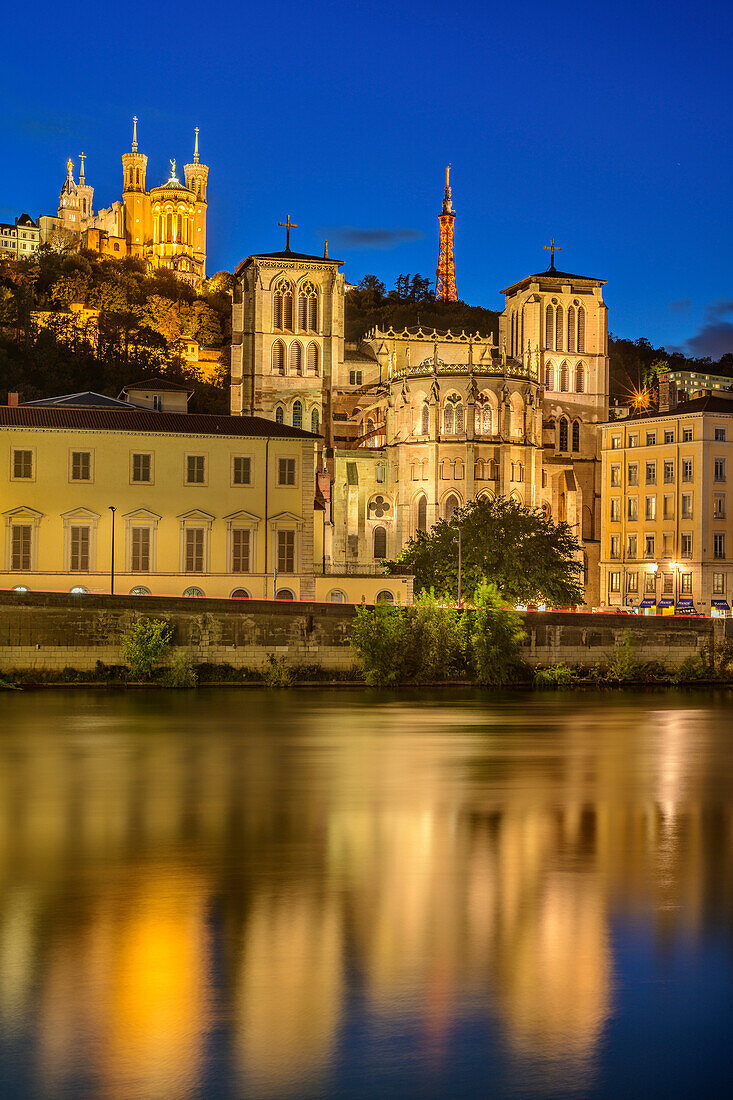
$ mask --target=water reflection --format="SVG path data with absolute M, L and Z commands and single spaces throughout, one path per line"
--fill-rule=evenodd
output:
M 692 970 L 710 936 L 723 934 L 722 967 L 730 969 L 732 764 L 727 732 L 733 709 L 725 699 L 701 708 L 695 697 L 545 697 L 386 700 L 357 695 L 255 692 L 184 695 L 0 696 L 0 1074 L 8 1095 L 136 1097 L 362 1095 L 474 1094 L 459 1085 L 461 1072 L 489 1072 L 497 1095 L 603 1090 L 610 1024 L 633 1014 L 634 971 L 626 970 L 625 952 L 637 943 L 628 926 L 651 938 L 644 965 L 661 966 L 661 981 L 681 982 L 670 959 L 683 947 Z

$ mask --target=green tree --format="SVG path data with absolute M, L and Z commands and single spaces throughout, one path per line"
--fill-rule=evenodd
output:
M 136 619 L 123 635 L 121 641 L 121 649 L 130 669 L 132 676 L 137 679 L 149 679 L 157 663 L 169 647 L 172 634 L 172 630 L 168 623 L 162 620 L 141 617 Z
M 417 533 L 395 561 L 386 564 L 391 571 L 413 572 L 417 591 L 435 591 L 455 600 L 458 583 L 458 530 L 462 538 L 462 589 L 470 603 L 484 580 L 495 584 L 506 602 L 513 604 L 544 602 L 557 607 L 572 606 L 583 602 L 583 589 L 580 582 L 579 543 L 567 523 L 556 524 L 539 510 L 527 508 L 512 498 L 501 497 L 496 499 L 478 498 L 455 513 L 449 521 L 441 521 L 428 533 Z
M 515 682 L 519 677 L 522 666 L 521 646 L 525 636 L 521 616 L 516 612 L 504 606 L 504 598 L 495 585 L 481 582 L 474 595 L 475 610 L 468 613 L 469 649 L 469 659 L 476 681 L 482 684 L 500 686 Z

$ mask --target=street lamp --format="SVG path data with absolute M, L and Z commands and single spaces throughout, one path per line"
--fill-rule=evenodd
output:
M 462 531 L 460 525 L 458 528 L 458 575 L 457 598 L 457 604 L 459 610 L 462 604 Z
M 114 595 L 114 575 L 115 553 L 115 518 L 116 506 L 108 506 L 112 514 L 111 537 L 110 579 L 110 595 Z

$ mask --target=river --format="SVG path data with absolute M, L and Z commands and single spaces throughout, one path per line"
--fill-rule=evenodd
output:
M 728 1095 L 733 1062 L 733 696 L 700 692 L 495 694 L 479 691 L 387 693 L 349 690 L 211 690 L 192 692 L 61 690 L 0 694 L 0 1094 L 4 1098 L 155 1100 L 247 1098 L 680 1097 Z

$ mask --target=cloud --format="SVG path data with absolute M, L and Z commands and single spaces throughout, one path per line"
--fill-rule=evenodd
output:
M 337 247 L 360 249 L 388 249 L 396 247 L 402 244 L 423 239 L 424 235 L 421 231 L 407 227 L 395 228 L 359 228 L 351 226 L 338 226 L 322 230 L 323 235 L 327 236 L 333 245 Z
M 719 299 L 705 306 L 703 317 L 703 323 L 699 331 L 688 339 L 680 350 L 685 354 L 692 357 L 709 357 L 715 361 L 728 353 L 733 353 L 733 299 Z
M 680 298 L 669 303 L 670 312 L 677 315 L 682 315 L 689 312 L 693 304 L 692 299 L 688 298 Z

